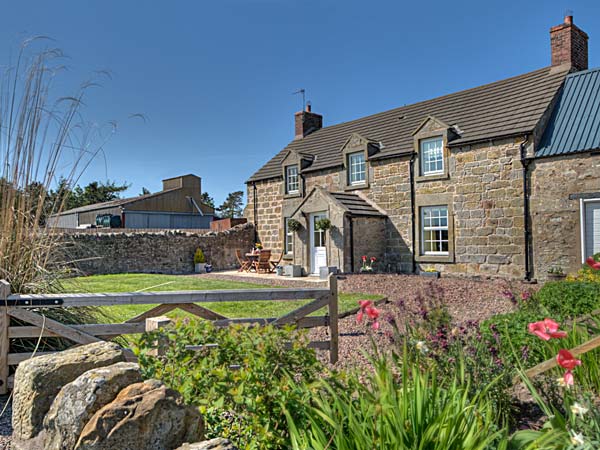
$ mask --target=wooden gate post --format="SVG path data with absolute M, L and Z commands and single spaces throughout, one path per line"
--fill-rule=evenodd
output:
M 10 284 L 4 280 L 0 280 L 0 395 L 5 395 L 8 391 L 8 382 L 9 368 L 8 363 L 9 343 L 8 332 L 10 317 L 8 314 L 8 308 L 6 301 L 11 292 Z
M 165 327 L 171 323 L 171 321 L 168 317 L 164 316 L 157 317 L 147 318 L 145 324 L 145 328 L 146 332 L 149 332 L 158 330 L 161 328 Z M 158 340 L 155 342 L 156 348 L 148 351 L 148 354 L 155 356 L 163 356 L 166 352 L 167 342 L 165 336 L 160 336 Z
M 330 292 L 329 295 L 329 315 L 330 339 L 330 363 L 335 364 L 338 360 L 338 343 L 339 339 L 338 322 L 338 295 L 337 276 L 334 274 L 330 274 L 328 279 Z

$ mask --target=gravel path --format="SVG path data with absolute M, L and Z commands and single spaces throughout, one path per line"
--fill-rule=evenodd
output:
M 12 434 L 12 426 L 11 421 L 12 413 L 11 404 L 9 404 L 5 412 L 0 418 L 0 450 L 10 450 L 10 438 Z M 9 398 L 8 394 L 0 397 L 0 412 L 5 406 L 6 402 Z
M 366 324 L 357 324 L 355 315 L 339 320 L 339 361 L 334 367 L 341 368 L 352 366 L 364 367 L 368 364 L 364 352 L 371 353 L 373 341 L 379 349 L 387 349 L 393 344 L 391 338 L 393 328 L 388 322 L 395 318 L 397 324 L 405 323 L 413 318 L 420 305 L 420 299 L 438 298 L 446 307 L 454 322 L 459 323 L 484 320 L 494 315 L 508 312 L 514 309 L 513 303 L 503 293 L 509 290 L 517 295 L 537 289 L 536 285 L 527 284 L 516 281 L 511 282 L 495 279 L 478 280 L 455 277 L 444 277 L 437 279 L 414 275 L 386 274 L 373 275 L 347 275 L 339 277 L 338 284 L 340 292 L 379 294 L 387 297 L 388 303 L 379 306 L 381 313 L 381 328 L 376 331 Z M 289 287 L 316 286 L 311 282 L 303 282 L 278 277 L 256 279 L 257 283 Z M 329 340 L 327 329 L 321 327 L 311 330 L 310 335 L 315 340 Z M 213 274 L 202 275 L 213 278 L 240 281 L 240 276 Z M 320 357 L 325 361 L 328 357 L 327 352 L 321 352 Z

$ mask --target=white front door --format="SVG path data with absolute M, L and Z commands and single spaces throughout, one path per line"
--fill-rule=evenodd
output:
M 315 225 L 318 220 L 327 217 L 326 212 L 320 213 L 312 213 L 310 216 L 310 244 L 311 266 L 311 274 L 319 274 L 320 267 L 327 267 L 326 236 L 326 231 L 316 229 Z
M 585 223 L 584 252 L 585 250 L 584 259 L 597 253 L 600 253 L 600 202 L 585 202 Z

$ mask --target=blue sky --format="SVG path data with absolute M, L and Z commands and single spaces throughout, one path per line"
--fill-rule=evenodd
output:
M 101 123 L 116 119 L 120 128 L 105 147 L 106 161 L 99 157 L 82 177 L 82 184 L 95 179 L 132 183 L 127 195 L 137 195 L 143 186 L 153 191 L 161 190 L 161 179 L 194 172 L 203 178 L 203 186 L 220 204 L 228 192 L 245 189 L 244 180 L 293 138 L 293 113 L 301 108 L 301 98 L 291 93 L 304 87 L 315 112 L 323 113 L 325 126 L 534 70 L 550 64 L 549 28 L 561 22 L 566 8 L 574 11 L 574 22 L 590 34 L 590 67 L 600 66 L 600 33 L 596 32 L 600 17 L 600 2 L 593 0 L 545 1 L 429 1 L 425 2 L 305 0 L 131 1 L 32 0 L 6 2 L 0 32 L 0 63 L 6 64 L 24 37 L 50 35 L 70 59 L 59 88 L 74 88 L 96 70 L 109 69 L 113 77 L 89 95 L 84 111 L 85 117 Z M 132 113 L 143 113 L 148 120 L 129 118 Z

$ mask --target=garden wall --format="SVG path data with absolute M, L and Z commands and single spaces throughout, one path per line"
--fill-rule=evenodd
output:
M 89 234 L 85 233 L 69 233 L 63 235 L 64 244 L 61 248 L 61 254 L 56 260 L 69 263 L 86 274 L 135 273 L 154 273 L 177 274 L 191 273 L 194 269 L 193 256 L 196 248 L 200 247 L 205 254 L 207 262 L 212 264 L 215 270 L 237 268 L 236 250 L 249 251 L 254 245 L 254 227 L 250 224 L 243 224 L 222 232 L 195 233 L 172 230 L 158 232 L 110 233 Z

